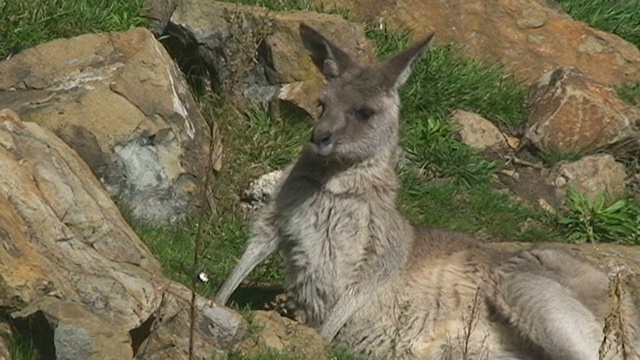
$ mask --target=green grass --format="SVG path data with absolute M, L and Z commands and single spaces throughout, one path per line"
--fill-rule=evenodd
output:
M 36 346 L 31 339 L 26 339 L 19 335 L 14 335 L 8 345 L 8 348 L 11 360 L 36 360 L 41 359 L 41 357 L 37 350 Z
M 640 209 L 640 205 L 631 199 L 623 198 L 610 204 L 606 203 L 605 196 L 601 194 L 590 200 L 571 187 L 567 192 L 567 209 L 566 214 L 558 219 L 559 224 L 569 239 L 578 242 L 610 242 L 631 245 L 640 245 Z
M 402 105 L 401 118 L 403 131 L 401 138 L 402 144 L 409 154 L 412 161 L 421 168 L 427 167 L 439 177 L 452 177 L 468 185 L 488 180 L 490 176 L 496 169 L 496 165 L 486 161 L 466 145 L 454 140 L 454 132 L 448 120 L 453 110 L 460 109 L 475 112 L 487 118 L 507 132 L 514 131 L 525 121 L 526 111 L 524 107 L 525 89 L 495 67 L 488 67 L 477 61 L 460 60 L 452 46 L 438 47 L 433 46 L 427 56 L 416 65 L 410 79 L 401 92 Z M 370 28 L 366 35 L 376 42 L 379 56 L 383 58 L 399 51 L 408 45 L 407 36 Z
M 623 100 L 636 107 L 640 107 L 640 83 L 635 83 L 637 84 L 632 84 L 624 86 L 619 87 L 616 89 L 619 97 Z
M 92 33 L 108 31 L 120 31 L 130 29 L 143 23 L 140 13 L 144 0 L 31 0 L 27 1 L 11 0 L 0 0 L 0 58 L 4 58 L 11 54 L 32 46 L 58 38 L 66 38 L 88 33 Z
M 640 0 L 618 0 L 614 1 L 608 0 L 558 0 L 564 10 L 576 20 L 583 21 L 595 28 L 615 34 L 639 47 L 640 47 L 640 13 Z

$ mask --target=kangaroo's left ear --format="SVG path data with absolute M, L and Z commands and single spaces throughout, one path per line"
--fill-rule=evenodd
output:
M 384 86 L 390 89 L 399 89 L 408 79 L 412 69 L 412 65 L 424 54 L 434 38 L 435 33 L 431 33 L 431 34 L 393 57 L 383 62 L 382 69 L 384 75 Z
M 306 48 L 310 51 L 312 60 L 327 80 L 337 77 L 343 73 L 349 68 L 354 66 L 354 62 L 346 52 L 330 41 L 317 31 L 303 23 L 299 27 L 300 34 Z

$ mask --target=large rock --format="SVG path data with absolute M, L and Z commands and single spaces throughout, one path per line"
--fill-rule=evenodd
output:
M 123 33 L 88 34 L 70 39 L 60 39 L 23 51 L 0 64 L 0 108 L 10 108 L 17 112 L 24 121 L 33 121 L 56 133 L 74 149 L 88 164 L 112 195 L 123 201 L 137 217 L 153 222 L 164 223 L 182 218 L 187 213 L 194 194 L 199 186 L 208 163 L 208 149 L 211 131 L 198 109 L 181 73 L 163 47 L 148 30 L 140 28 Z M 213 140 L 215 162 L 219 167 L 220 144 L 219 139 Z
M 233 94 L 238 98 L 248 99 L 252 105 L 276 105 L 275 110 L 280 113 L 317 115 L 317 97 L 324 85 L 322 79 L 302 43 L 298 33 L 299 24 L 303 22 L 315 28 L 360 60 L 371 60 L 374 55 L 373 44 L 364 37 L 364 25 L 348 22 L 339 16 L 297 11 L 293 12 L 268 11 L 263 8 L 205 0 L 182 0 L 176 4 L 166 0 L 146 0 L 157 34 L 171 34 L 167 43 L 170 51 L 185 68 L 205 67 L 212 76 L 212 83 L 217 90 Z
M 290 319 L 280 316 L 277 312 L 271 311 L 253 311 L 250 320 L 251 326 L 257 330 L 241 343 L 242 353 L 249 355 L 257 355 L 265 352 L 287 354 L 294 354 L 298 357 L 308 359 L 327 360 L 332 359 L 328 350 L 327 344 L 319 335 L 316 331 L 309 327 L 300 324 Z
M 640 140 L 640 110 L 619 99 L 614 90 L 603 85 L 585 75 L 579 70 L 569 67 L 560 67 L 544 75 L 531 86 L 528 97 L 528 102 L 532 107 L 527 122 L 525 137 L 528 142 L 543 152 L 578 153 L 595 150 L 599 148 L 629 141 L 637 144 Z
M 44 319 L 38 330 L 52 338 L 56 359 L 108 359 L 127 360 L 144 351 L 147 359 L 187 359 L 187 341 L 189 334 L 189 290 L 164 278 L 160 265 L 127 224 L 90 169 L 75 152 L 54 134 L 33 122 L 21 122 L 13 111 L 3 109 L 0 113 L 0 241 L 4 250 L 0 252 L 0 307 L 13 310 L 11 317 L 15 319 Z M 229 351 L 244 333 L 247 324 L 239 315 L 198 297 L 196 303 L 195 350 L 198 357 L 207 358 L 220 351 Z
M 455 126 L 461 138 L 462 142 L 474 149 L 480 151 L 509 149 L 509 144 L 507 140 L 507 135 L 503 134 L 493 123 L 479 115 L 474 113 L 461 110 L 457 110 L 453 112 L 450 120 Z
M 563 203 L 566 197 L 566 192 L 569 187 L 573 187 L 577 192 L 585 196 L 588 200 L 593 200 L 599 195 L 604 195 L 607 200 L 614 201 L 624 195 L 625 191 L 625 185 L 626 173 L 624 165 L 615 161 L 614 157 L 608 154 L 601 154 L 584 157 L 578 161 L 570 162 L 561 162 L 555 165 L 551 170 L 547 180 L 551 184 L 556 188 L 556 195 Z
M 479 1 L 457 0 L 313 0 L 311 4 L 322 5 L 325 9 L 346 8 L 354 19 L 378 23 L 395 30 L 402 29 L 412 30 L 415 38 L 432 31 L 436 31 L 436 42 L 443 43 L 455 42 L 461 45 L 463 52 L 474 58 L 486 58 L 491 62 L 499 62 L 519 80 L 530 82 L 557 66 L 568 65 L 579 68 L 591 77 L 607 85 L 617 85 L 640 81 L 640 51 L 633 45 L 615 35 L 594 29 L 582 22 L 575 21 L 565 14 L 546 4 L 554 1 L 526 0 L 493 0 Z

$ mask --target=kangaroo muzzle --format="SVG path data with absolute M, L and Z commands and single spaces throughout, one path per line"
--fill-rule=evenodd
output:
M 315 128 L 313 132 L 311 140 L 312 144 L 314 145 L 314 149 L 317 154 L 324 157 L 331 155 L 334 149 L 333 133 L 329 131 L 319 129 Z

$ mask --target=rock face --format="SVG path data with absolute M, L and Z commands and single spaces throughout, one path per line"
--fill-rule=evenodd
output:
M 294 354 L 303 358 L 323 360 L 328 360 L 332 358 L 329 353 L 327 344 L 319 335 L 316 331 L 306 326 L 304 326 L 290 319 L 282 317 L 277 313 L 273 311 L 253 311 L 251 319 L 252 326 L 259 328 L 256 333 L 246 338 L 241 345 L 243 354 L 260 354 L 266 352 L 273 352 L 285 354 Z
M 151 222 L 164 223 L 179 219 L 188 212 L 190 202 L 198 187 L 208 163 L 207 154 L 212 132 L 199 111 L 180 71 L 162 46 L 148 30 L 139 28 L 125 33 L 89 34 L 70 39 L 60 39 L 23 51 L 0 64 L 0 108 L 11 108 L 25 121 L 33 121 L 54 132 L 74 149 L 84 159 L 112 196 L 116 196 L 131 208 L 135 216 Z M 220 144 L 219 139 L 213 139 L 215 162 L 219 167 Z
M 482 1 L 447 0 L 315 0 L 311 3 L 328 9 L 345 8 L 357 20 L 379 23 L 392 29 L 411 29 L 416 38 L 432 31 L 436 32 L 436 41 L 440 43 L 455 42 L 462 45 L 463 52 L 474 58 L 486 58 L 490 61 L 501 63 L 519 80 L 531 82 L 546 72 L 559 66 L 568 65 L 581 69 L 589 76 L 606 85 L 616 85 L 640 81 L 640 51 L 633 45 L 614 35 L 591 28 L 582 22 L 575 21 L 565 14 L 559 11 L 557 6 L 548 7 L 549 1 L 531 0 L 496 0 Z
M 611 201 L 616 200 L 625 193 L 625 184 L 626 174 L 624 165 L 615 161 L 613 156 L 606 154 L 600 154 L 601 155 L 586 156 L 577 161 L 568 163 L 564 162 L 559 163 L 552 168 L 547 181 L 557 188 L 556 195 L 559 199 L 564 200 L 566 196 L 566 191 L 568 187 L 573 187 L 581 194 L 585 195 L 588 199 L 592 200 L 599 194 L 603 195 Z
M 458 128 L 462 142 L 479 151 L 504 149 L 509 147 L 507 140 L 507 136 L 500 131 L 493 123 L 479 115 L 469 112 L 460 110 L 456 110 L 451 117 L 451 122 Z
M 528 97 L 528 101 L 532 107 L 527 123 L 526 140 L 538 149 L 544 152 L 580 153 L 627 141 L 640 142 L 640 110 L 624 102 L 617 97 L 615 91 L 591 79 L 575 68 L 560 67 L 544 75 L 531 86 Z
M 69 359 L 130 359 L 144 351 L 144 359 L 186 359 L 189 328 L 189 290 L 163 277 L 160 265 L 126 223 L 112 201 L 77 153 L 51 132 L 32 122 L 21 122 L 14 111 L 1 110 L 0 118 L 0 238 L 4 251 L 0 251 L 0 307 L 14 310 L 10 316 L 15 319 L 39 319 L 46 347 L 53 354 L 46 354 L 45 358 Z M 198 297 L 195 340 L 197 357 L 206 358 L 219 351 L 229 351 L 244 333 L 246 325 L 241 316 Z
M 364 25 L 348 22 L 339 16 L 304 12 L 277 12 L 255 7 L 204 0 L 183 0 L 172 6 L 170 1 L 148 0 L 147 5 L 153 18 L 156 35 L 169 34 L 174 40 L 167 43 L 171 52 L 185 68 L 205 68 L 212 76 L 212 86 L 219 91 L 235 94 L 238 98 L 249 99 L 253 105 L 274 106 L 274 110 L 282 114 L 304 114 L 317 115 L 316 99 L 323 85 L 323 79 L 312 62 L 298 35 L 299 23 L 304 22 L 320 31 L 333 41 L 361 60 L 371 60 L 374 52 L 373 44 L 364 37 Z

